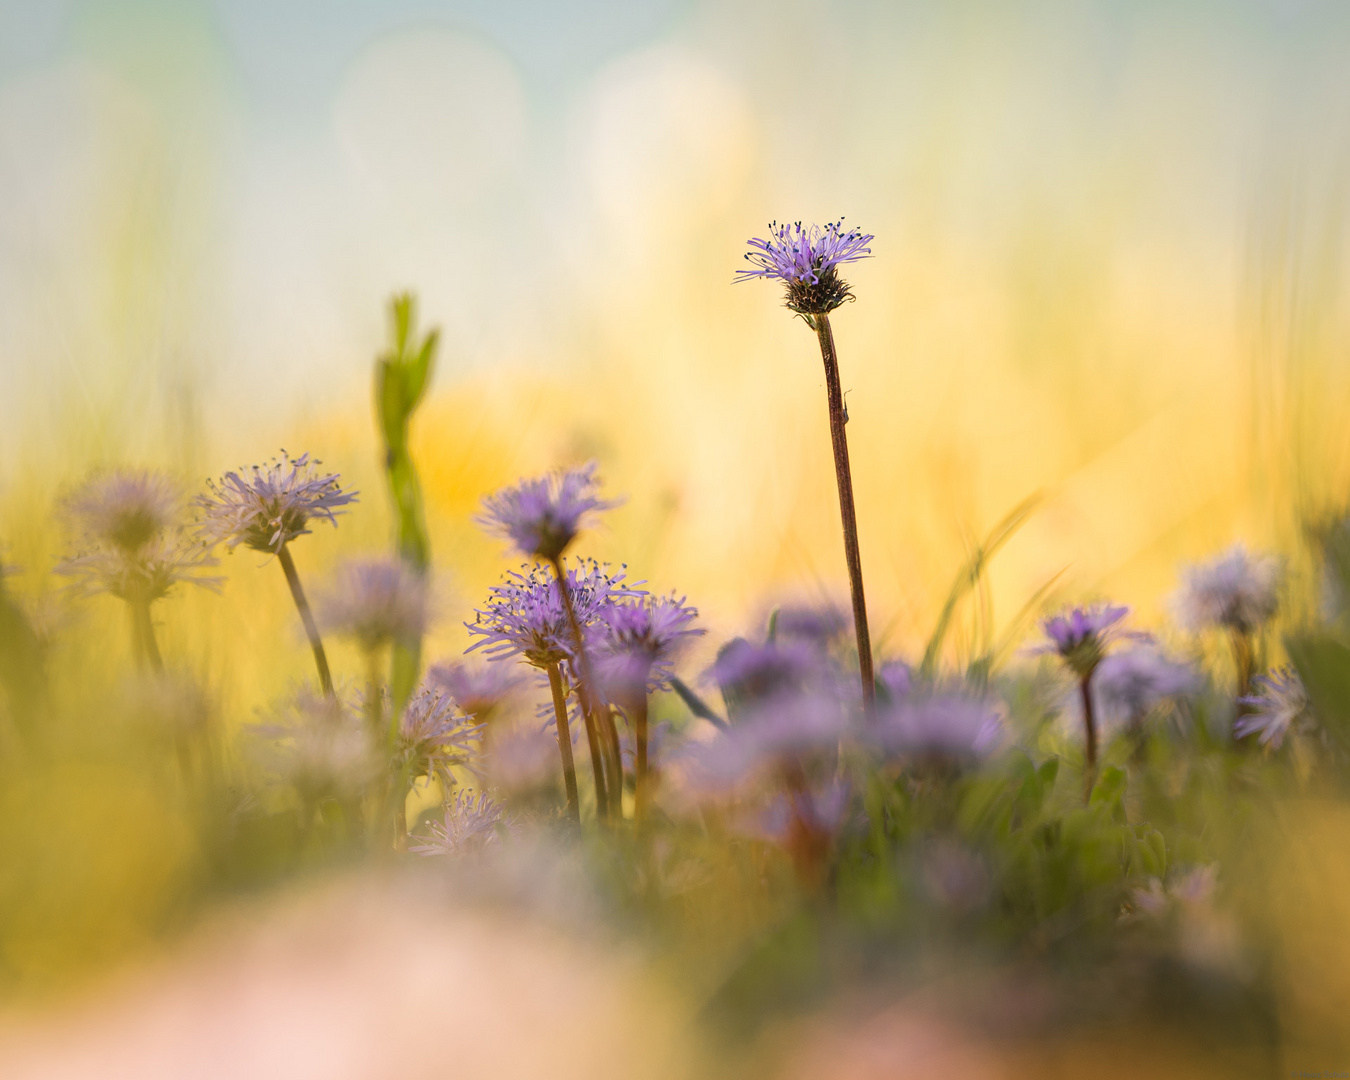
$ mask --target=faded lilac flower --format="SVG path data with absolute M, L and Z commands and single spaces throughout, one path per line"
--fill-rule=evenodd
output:
M 904 700 L 909 694 L 913 685 L 913 673 L 908 664 L 898 659 L 882 663 L 877 673 L 878 685 L 890 702 L 897 703 Z
M 902 702 L 885 713 L 866 732 L 867 740 L 888 754 L 914 759 L 936 759 L 955 762 L 972 760 L 986 756 L 998 747 L 1004 732 L 1003 718 L 997 704 L 984 698 L 956 692 L 947 692 Z
M 1193 632 L 1217 626 L 1247 635 L 1258 629 L 1274 615 L 1277 609 L 1281 569 L 1279 561 L 1273 557 L 1252 555 L 1242 544 L 1237 544 L 1213 560 L 1184 568 L 1182 574 L 1183 585 L 1174 602 L 1180 621 Z
M 672 673 L 672 662 L 678 647 L 691 637 L 705 632 L 689 626 L 697 616 L 697 609 L 686 605 L 685 598 L 645 596 L 628 601 L 619 601 L 606 606 L 594 628 L 595 643 L 593 647 L 596 672 L 603 689 L 620 700 L 627 701 L 665 688 Z
M 1234 723 L 1234 735 L 1239 738 L 1256 734 L 1261 745 L 1273 750 L 1279 749 L 1289 732 L 1311 726 L 1310 703 L 1301 679 L 1294 669 L 1286 666 L 1254 679 L 1255 684 L 1260 693 L 1238 699 L 1241 703 L 1250 707 L 1252 711 L 1238 717 Z
M 216 566 L 218 562 L 201 543 L 192 539 L 180 529 L 172 529 L 132 549 L 101 545 L 74 557 L 63 560 L 54 568 L 56 573 L 71 579 L 74 590 L 84 594 L 104 592 L 134 604 L 149 604 L 166 596 L 176 584 L 184 582 L 212 589 L 218 589 L 221 578 L 202 574 L 203 570 Z
M 484 757 L 483 766 L 495 786 L 511 791 L 518 791 L 553 783 L 558 753 L 556 733 L 540 729 L 533 725 L 518 725 L 500 733 L 495 732 Z
M 179 522 L 183 504 L 182 496 L 176 484 L 162 473 L 145 470 L 118 469 L 93 476 L 63 500 L 64 508 L 86 541 L 132 554 Z
M 452 768 L 469 764 L 481 741 L 483 726 L 458 709 L 449 695 L 437 687 L 424 686 L 409 701 L 400 720 L 395 761 L 410 777 L 435 776 L 440 780 L 443 790 L 448 791 L 455 783 Z
M 829 313 L 853 297 L 848 284 L 839 277 L 838 266 L 871 256 L 869 244 L 874 237 L 856 228 L 844 229 L 842 219 L 824 226 L 770 223 L 768 239 L 751 238 L 745 258 L 753 265 L 751 269 L 737 271 L 737 281 L 761 278 L 782 280 L 786 287 L 786 305 L 795 312 L 807 316 Z
M 1162 701 L 1195 692 L 1201 683 L 1198 673 L 1189 665 L 1169 659 L 1154 647 L 1142 646 L 1114 653 L 1103 659 L 1097 669 L 1093 684 L 1096 699 L 1102 708 L 1102 720 L 1109 725 L 1124 723 L 1140 719 Z
M 836 756 L 841 741 L 851 737 L 851 729 L 842 704 L 834 696 L 811 695 L 771 699 L 742 714 L 733 726 L 708 742 L 691 745 L 687 753 L 686 777 L 694 787 L 711 793 L 727 789 L 766 770 L 797 772 L 814 761 L 832 759 Z
M 219 482 L 208 481 L 209 494 L 198 497 L 198 504 L 205 514 L 199 530 L 208 543 L 224 542 L 230 551 L 241 543 L 257 551 L 276 553 L 290 541 L 311 531 L 306 527 L 312 518 L 322 517 L 335 526 L 338 509 L 356 501 L 359 493 L 343 491 L 337 474 L 320 474 L 317 461 L 311 462 L 307 453 L 293 460 L 284 452 L 267 467 L 254 466 L 245 473 L 228 471 Z
M 1129 612 L 1129 607 L 1102 605 L 1085 609 L 1073 608 L 1062 614 L 1043 620 L 1042 627 L 1049 641 L 1035 651 L 1057 653 L 1080 680 L 1089 677 L 1104 658 L 1109 643 L 1124 634 L 1119 625 Z
M 408 850 L 427 856 L 448 855 L 453 856 L 478 851 L 497 842 L 501 827 L 510 831 L 511 823 L 504 818 L 502 805 L 491 800 L 485 792 L 480 792 L 475 798 L 473 791 L 456 791 L 454 798 L 446 801 L 442 821 L 428 823 L 428 835 L 415 835 Z
M 267 772 L 293 787 L 308 801 L 315 802 L 328 797 L 344 798 L 358 796 L 378 771 L 371 737 L 359 712 L 337 695 L 315 695 L 307 690 L 303 690 L 278 710 L 274 722 L 256 726 L 251 732 L 266 741 L 263 764 Z
M 502 583 L 490 588 L 487 606 L 477 611 L 474 623 L 465 624 L 471 635 L 478 638 L 468 651 L 482 648 L 490 661 L 518 657 L 543 670 L 553 664 L 571 660 L 575 647 L 557 580 L 546 568 L 535 567 L 526 574 L 510 571 Z M 593 561 L 566 570 L 566 580 L 578 622 L 584 631 L 599 620 L 608 605 L 621 598 L 635 598 L 644 594 L 638 589 L 623 585 L 624 572 L 613 574 Z
M 797 605 L 783 606 L 776 611 L 773 622 L 775 640 L 783 642 L 801 642 L 825 649 L 850 628 L 850 617 L 840 608 L 831 604 L 817 605 Z
M 371 651 L 394 641 L 421 636 L 428 621 L 426 583 L 399 558 L 375 558 L 349 561 L 338 568 L 332 586 L 319 602 L 320 623 L 327 629 L 352 638 L 365 650 Z
M 483 499 L 484 513 L 475 520 L 486 529 L 511 541 L 521 554 L 550 561 L 561 557 L 580 529 L 596 512 L 616 506 L 617 502 L 600 499 L 597 491 L 596 464 L 592 462 L 579 468 L 551 473 L 503 489 Z
M 501 664 L 449 661 L 432 666 L 427 673 L 427 684 L 443 689 L 465 713 L 481 721 L 493 716 L 515 695 L 522 685 L 521 675 L 511 668 Z
M 710 673 L 719 686 L 730 710 L 734 711 L 756 702 L 803 692 L 817 681 L 821 674 L 821 661 L 816 649 L 800 642 L 769 643 L 757 645 L 736 637 L 721 648 Z

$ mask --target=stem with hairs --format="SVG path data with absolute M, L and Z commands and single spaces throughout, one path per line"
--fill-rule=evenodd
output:
M 323 693 L 329 697 L 335 696 L 331 674 L 322 642 L 311 610 L 298 576 L 294 562 L 290 554 L 288 545 L 283 544 L 277 554 L 313 652 Z
M 547 669 L 557 725 L 557 735 L 562 763 L 568 816 L 579 826 L 579 799 L 563 683 L 559 664 L 553 661 Z M 597 786 L 597 798 L 601 794 Z
M 864 709 L 869 716 L 875 711 L 875 683 L 865 599 L 850 465 L 845 427 L 847 419 L 842 393 L 836 350 L 828 315 L 818 314 L 812 317 L 812 324 L 817 333 L 825 371 L 830 427 L 847 565 L 849 576 Z

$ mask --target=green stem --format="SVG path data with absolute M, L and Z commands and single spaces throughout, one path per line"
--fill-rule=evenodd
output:
M 568 815 L 574 823 L 579 825 L 579 800 L 571 738 L 561 674 L 558 663 L 554 662 L 549 665 L 547 669 L 555 712 L 558 740 L 563 772 Z
M 847 567 L 849 576 L 864 709 L 870 715 L 875 711 L 875 685 L 861 564 L 851 472 L 845 427 L 847 420 L 843 399 L 836 350 L 828 315 L 819 313 L 812 318 L 817 334 L 825 370 L 830 427 Z
M 335 695 L 331 674 L 322 642 L 311 610 L 300 582 L 288 545 L 283 544 L 277 554 L 313 652 L 323 693 L 331 698 Z

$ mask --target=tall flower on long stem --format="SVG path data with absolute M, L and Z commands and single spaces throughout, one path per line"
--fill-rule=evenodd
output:
M 785 303 L 816 332 L 824 364 L 829 421 L 851 593 L 864 708 L 871 714 L 875 700 L 875 687 L 846 430 L 847 412 L 844 404 L 836 348 L 828 314 L 854 297 L 848 284 L 839 276 L 838 267 L 870 256 L 871 235 L 854 228 L 845 229 L 841 221 L 819 226 L 770 224 L 769 237 L 749 240 L 750 251 L 745 256 L 753 268 L 739 271 L 736 280 L 779 279 L 786 287 Z
M 1078 681 L 1085 728 L 1085 790 L 1090 793 L 1096 771 L 1098 742 L 1091 682 L 1095 672 L 1107 655 L 1110 643 L 1123 634 L 1120 624 L 1129 613 L 1129 608 L 1122 606 L 1097 606 L 1089 608 L 1074 608 L 1043 621 L 1042 628 L 1049 641 L 1037 651 L 1056 653 Z
M 1276 558 L 1252 554 L 1240 543 L 1209 561 L 1183 568 L 1182 587 L 1175 601 L 1180 620 L 1195 633 L 1214 627 L 1228 633 L 1237 675 L 1237 695 L 1240 699 L 1250 693 L 1257 663 L 1257 636 L 1277 610 L 1281 568 Z
M 602 735 L 610 780 L 603 798 L 596 788 L 602 814 L 608 816 L 622 813 L 623 771 L 617 731 L 607 708 L 602 708 L 589 660 L 582 627 L 562 559 L 583 524 L 597 512 L 617 504 L 600 498 L 597 489 L 596 466 L 593 462 L 579 468 L 553 472 L 503 489 L 483 499 L 484 514 L 476 520 L 486 529 L 509 540 L 521 554 L 547 562 L 552 568 L 572 640 L 571 658 L 576 667 L 579 704 L 586 719 L 588 739 L 598 730 Z M 593 763 L 598 775 L 601 766 L 592 743 Z
M 209 493 L 197 498 L 205 517 L 199 529 L 208 543 L 223 542 L 230 552 L 240 545 L 277 556 L 311 645 L 323 692 L 332 697 L 333 683 L 324 648 L 289 549 L 290 541 L 311 531 L 306 527 L 312 519 L 321 518 L 336 526 L 336 512 L 357 500 L 357 493 L 342 490 L 338 474 L 321 474 L 306 453 L 293 460 L 284 452 L 268 466 L 255 466 L 243 476 L 241 471 L 228 471 L 219 482 L 208 481 Z
M 74 579 L 75 587 L 82 592 L 106 592 L 125 601 L 130 612 L 133 644 L 138 664 L 162 671 L 163 665 L 150 611 L 154 602 L 164 597 L 176 583 L 185 581 L 214 588 L 220 579 L 201 576 L 201 571 L 218 563 L 202 544 L 192 542 L 181 523 L 182 497 L 175 484 L 163 474 L 146 471 L 117 470 L 94 476 L 64 500 L 64 510 L 77 527 L 82 553 L 59 563 L 55 572 Z
M 599 733 L 576 676 L 576 639 L 572 625 L 588 626 L 597 621 L 604 609 L 618 597 L 635 597 L 641 593 L 623 585 L 623 573 L 611 574 L 594 563 L 587 571 L 575 567 L 560 578 L 537 566 L 527 574 L 511 571 L 502 583 L 491 588 L 488 603 L 477 612 L 475 622 L 466 624 L 470 634 L 480 639 L 470 646 L 470 652 L 481 647 L 489 660 L 518 658 L 547 674 L 554 707 L 569 815 L 579 821 L 576 783 L 566 702 L 568 675 L 582 704 L 596 785 L 597 813 L 606 813 L 608 796 Z

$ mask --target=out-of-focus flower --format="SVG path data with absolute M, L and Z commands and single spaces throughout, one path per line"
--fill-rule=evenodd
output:
M 428 823 L 428 835 L 415 835 L 409 850 L 426 856 L 449 855 L 461 855 L 480 850 L 499 841 L 499 826 L 510 830 L 510 823 L 505 819 L 502 805 L 491 800 L 485 791 L 475 797 L 472 790 L 460 790 L 446 802 L 442 821 Z
M 131 549 L 112 546 L 101 546 L 59 563 L 55 568 L 56 573 L 71 579 L 75 591 L 86 594 L 104 592 L 133 603 L 151 603 L 166 596 L 177 583 L 184 582 L 216 590 L 222 579 L 201 572 L 219 564 L 207 548 L 178 530 L 171 530 Z
M 1128 615 L 1130 608 L 1123 606 L 1100 605 L 1088 608 L 1074 608 L 1044 620 L 1041 627 L 1049 641 L 1034 651 L 1057 653 L 1080 680 L 1089 677 L 1104 658 L 1109 643 L 1124 635 L 1119 623 Z
M 770 223 L 768 238 L 751 238 L 745 257 L 753 266 L 737 272 L 736 281 L 760 278 L 781 280 L 786 287 L 786 306 L 797 313 L 809 316 L 828 313 L 853 297 L 849 285 L 839 276 L 838 267 L 870 256 L 870 243 L 875 237 L 856 228 L 844 229 L 842 220 L 822 226 Z
M 1274 557 L 1253 555 L 1241 544 L 1237 544 L 1211 561 L 1183 568 L 1182 587 L 1173 602 L 1182 625 L 1193 631 L 1219 627 L 1247 634 L 1257 630 L 1273 616 L 1277 609 L 1281 570 L 1280 563 Z
M 482 762 L 483 768 L 495 786 L 511 792 L 555 783 L 555 772 L 558 753 L 556 732 L 544 730 L 532 725 L 513 727 L 504 732 L 495 733 Z
M 426 583 L 400 559 L 376 558 L 350 561 L 339 567 L 332 586 L 319 602 L 320 619 L 325 628 L 353 638 L 365 650 L 370 651 L 394 641 L 421 636 L 428 621 Z
M 510 571 L 502 583 L 491 587 L 486 607 L 477 611 L 474 623 L 465 624 L 470 634 L 478 638 L 467 651 L 483 648 L 488 660 L 498 660 L 518 656 L 539 669 L 571 659 L 575 648 L 559 584 L 548 569 L 536 566 L 526 574 Z M 634 598 L 643 595 L 640 589 L 623 585 L 624 572 L 613 573 L 593 562 L 568 569 L 565 576 L 577 619 L 583 630 L 600 620 L 607 606 L 619 598 Z
M 997 747 L 1004 733 L 1003 721 L 998 706 L 984 698 L 949 692 L 902 702 L 884 713 L 865 733 L 865 739 L 886 753 L 912 759 L 940 759 L 946 761 L 966 761 L 986 756 Z
M 559 558 L 571 543 L 579 530 L 595 512 L 614 507 L 618 503 L 601 499 L 597 493 L 596 464 L 592 462 L 579 468 L 551 473 L 503 489 L 483 499 L 484 513 L 475 520 L 487 530 L 508 539 L 523 555 L 548 560 Z
M 604 607 L 594 627 L 595 644 L 590 647 L 595 657 L 595 669 L 603 692 L 621 702 L 630 701 L 666 687 L 672 671 L 672 662 L 679 646 L 689 638 L 705 632 L 689 625 L 698 615 L 697 609 L 686 605 L 685 598 L 645 596 L 628 601 L 615 602 Z
M 279 710 L 275 722 L 256 726 L 252 732 L 268 742 L 263 763 L 277 779 L 290 784 L 307 800 L 313 802 L 329 797 L 343 798 L 359 795 L 377 771 L 372 738 L 359 712 L 338 695 L 317 695 L 303 689 Z
M 729 709 L 733 710 L 778 697 L 800 693 L 817 680 L 821 673 L 821 660 L 816 650 L 800 642 L 754 644 L 742 638 L 735 638 L 721 648 L 710 673 L 719 686 Z
M 841 742 L 853 734 L 842 703 L 830 695 L 803 695 L 786 698 L 774 698 L 744 713 L 731 728 L 706 743 L 693 744 L 685 754 L 685 776 L 693 788 L 710 793 L 725 791 L 753 775 L 786 768 L 796 773 L 813 760 L 835 757 Z
M 1234 723 L 1234 736 L 1241 738 L 1256 734 L 1262 745 L 1273 750 L 1279 749 L 1288 733 L 1297 725 L 1310 725 L 1311 719 L 1309 700 L 1301 680 L 1294 668 L 1285 666 L 1253 680 L 1261 693 L 1239 699 L 1241 703 L 1250 707 L 1252 711 L 1238 717 Z
M 145 470 L 118 469 L 92 476 L 62 501 L 64 508 L 86 539 L 128 553 L 133 553 L 179 522 L 182 505 L 182 496 L 176 484 L 164 474 Z
M 1155 648 L 1144 646 L 1124 650 L 1107 656 L 1098 667 L 1093 684 L 1097 700 L 1102 705 L 1102 720 L 1109 724 L 1130 722 L 1141 717 L 1162 701 L 1195 692 L 1201 683 L 1198 673 L 1188 665 L 1168 658 Z
M 310 531 L 306 526 L 312 518 L 321 517 L 335 525 L 339 508 L 357 501 L 358 493 L 343 491 L 338 474 L 321 474 L 307 453 L 293 460 L 284 452 L 268 466 L 254 466 L 244 475 L 235 471 L 227 472 L 219 482 L 208 481 L 209 494 L 197 498 L 204 517 L 199 530 L 208 543 L 223 542 L 230 551 L 241 543 L 255 550 L 276 553 L 291 540 Z
M 898 659 L 882 663 L 877 673 L 877 680 L 880 687 L 892 703 L 903 701 L 909 694 L 913 685 L 913 673 L 908 664 Z
M 447 792 L 454 784 L 453 767 L 468 764 L 482 736 L 483 726 L 458 709 L 450 696 L 438 687 L 424 686 L 409 701 L 400 720 L 396 763 L 406 768 L 409 776 L 435 775 Z
M 521 687 L 522 679 L 515 669 L 500 664 L 447 661 L 432 666 L 427 673 L 427 684 L 443 689 L 465 713 L 480 721 L 485 721 L 496 714 Z
M 774 620 L 775 640 L 782 642 L 801 642 L 825 649 L 851 626 L 849 617 L 840 607 L 830 604 L 813 605 L 797 604 L 783 606 L 777 610 Z

